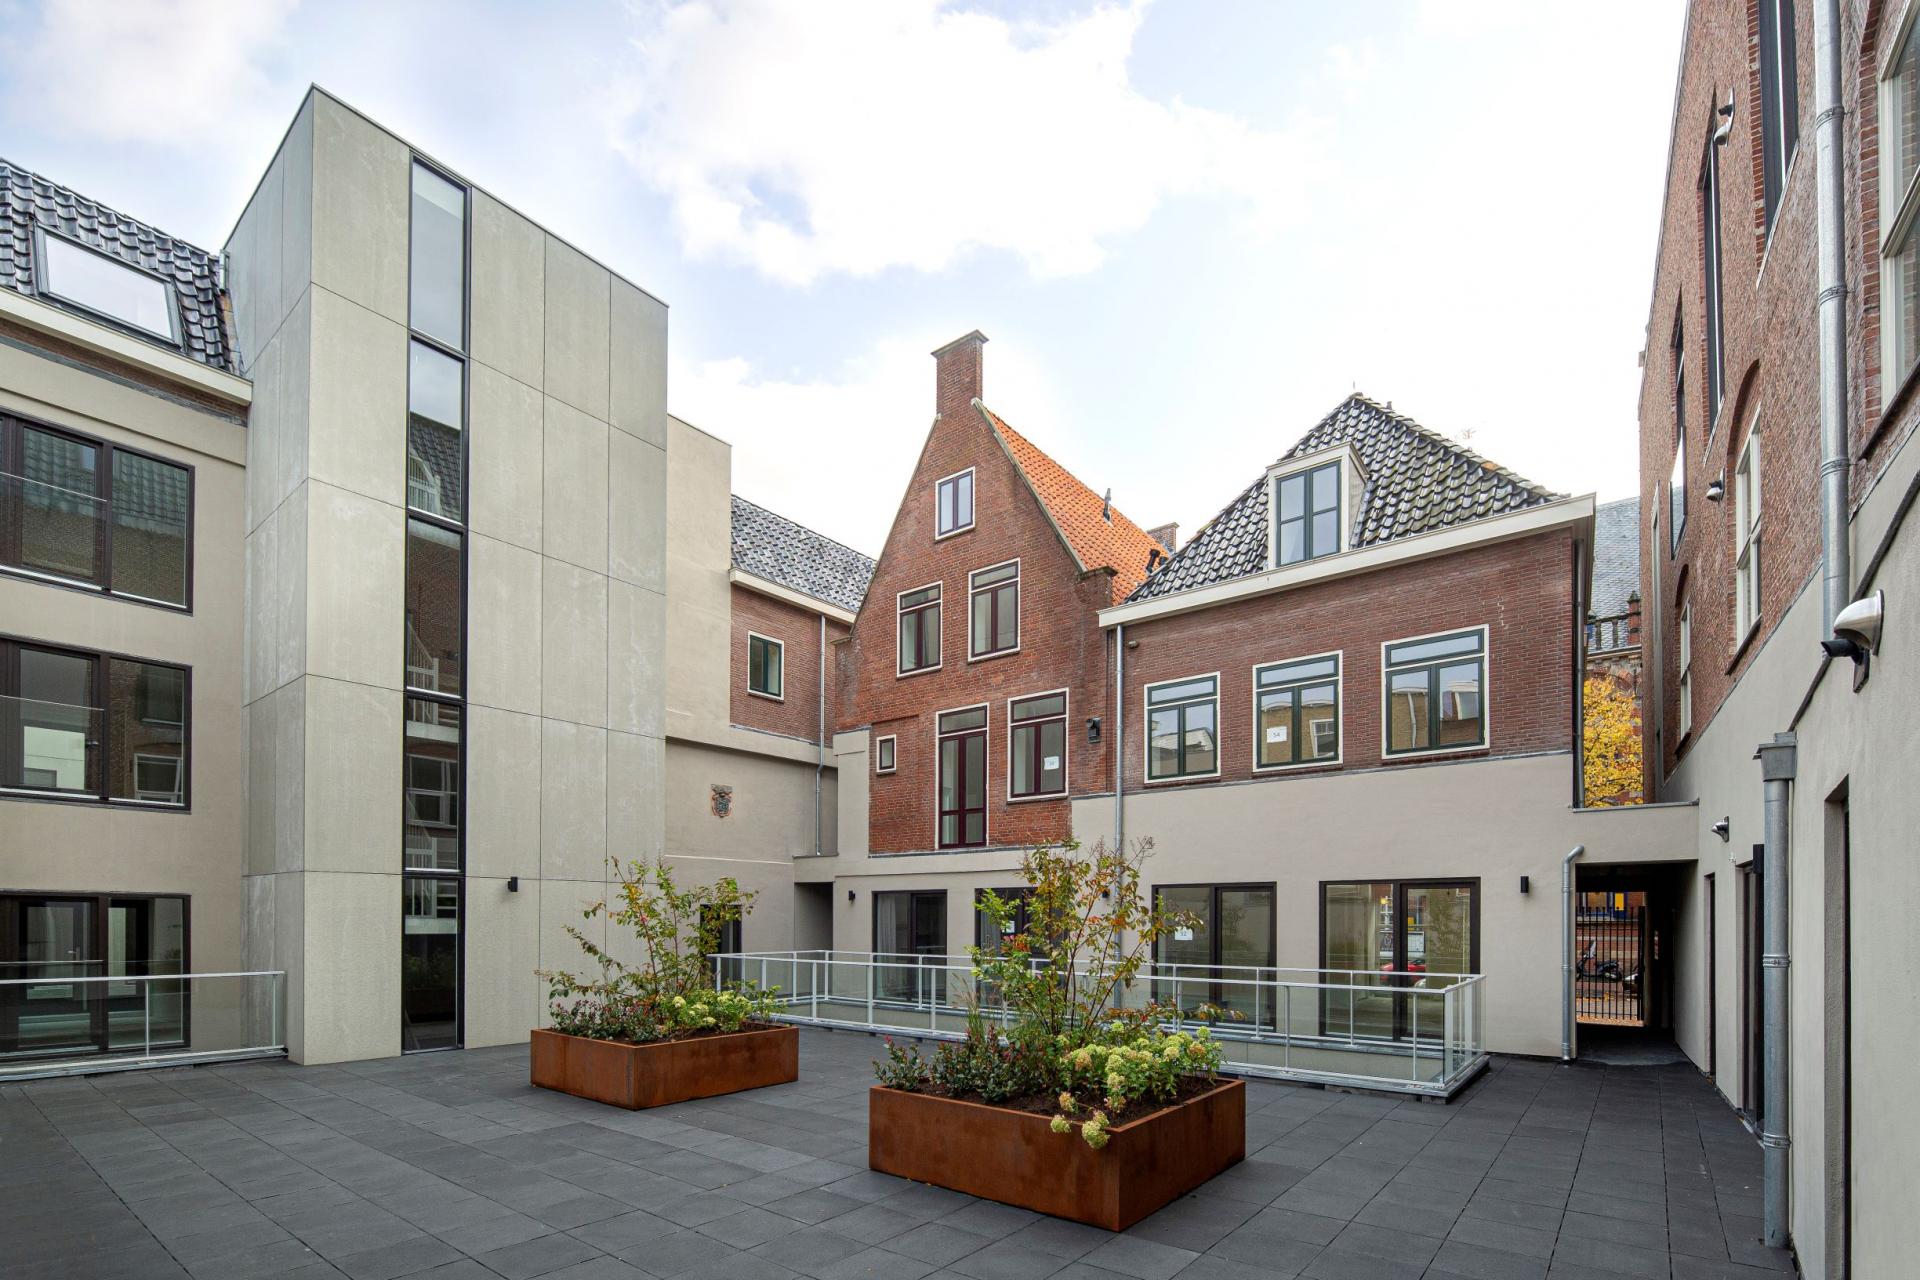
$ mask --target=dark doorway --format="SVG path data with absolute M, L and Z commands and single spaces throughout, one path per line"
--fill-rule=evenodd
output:
M 0 978 L 30 980 L 31 985 L 0 986 L 0 1056 L 57 1056 L 184 1048 L 188 1043 L 187 952 L 187 899 L 179 897 L 76 895 L 0 895 Z
M 874 947 L 880 967 L 875 976 L 875 992 L 881 999 L 923 1002 L 937 986 L 946 949 L 946 891 L 891 891 L 874 893 Z
M 1706 1074 L 1709 1078 L 1716 1078 L 1718 1025 L 1717 1010 L 1717 881 L 1714 873 L 1709 873 L 1705 877 L 1706 954 L 1705 958 L 1707 1011 L 1705 1044 Z
M 1575 1014 L 1581 1028 L 1580 1057 L 1624 1063 L 1677 1061 L 1682 1056 L 1675 1043 L 1674 1014 L 1679 907 L 1690 886 L 1693 864 L 1585 865 L 1578 870 L 1574 908 Z
M 1262 997 L 1257 980 L 1268 977 L 1275 963 L 1275 892 L 1273 884 L 1156 886 L 1153 897 L 1157 908 L 1194 914 L 1199 924 L 1180 928 L 1156 942 L 1155 969 L 1180 981 L 1155 980 L 1154 999 L 1190 1011 L 1209 1004 L 1227 1012 L 1236 1023 L 1271 1026 L 1274 1015 L 1271 996 Z
M 1762 980 L 1763 932 L 1761 846 L 1754 847 L 1754 860 L 1740 869 L 1740 898 L 1743 952 L 1741 968 L 1742 1060 L 1741 1109 L 1751 1117 L 1758 1117 L 1763 1093 L 1763 1060 Z

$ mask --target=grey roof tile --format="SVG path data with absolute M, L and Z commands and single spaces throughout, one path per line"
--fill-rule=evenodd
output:
M 732 496 L 732 563 L 735 568 L 850 611 L 858 611 L 874 569 L 875 560 L 737 495 Z
M 1351 546 L 1374 545 L 1538 505 L 1560 497 L 1374 401 L 1356 394 L 1349 397 L 1286 452 L 1281 461 L 1343 444 L 1352 445 L 1367 480 L 1350 529 Z M 1262 572 L 1268 567 L 1268 487 L 1265 471 L 1128 598 L 1136 600 L 1152 599 Z
M 1627 612 L 1629 599 L 1639 588 L 1640 549 L 1639 536 L 1639 499 L 1630 498 L 1599 505 L 1596 510 L 1593 582 L 1590 612 L 1597 617 L 1619 616 Z
M 33 229 L 35 224 L 170 280 L 180 309 L 181 352 L 207 365 L 232 372 L 237 365 L 225 322 L 216 256 L 108 208 L 50 180 L 0 159 L 0 287 L 36 297 Z M 155 345 L 173 350 L 170 344 L 140 334 Z

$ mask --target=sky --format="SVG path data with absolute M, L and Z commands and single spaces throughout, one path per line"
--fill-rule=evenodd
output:
M 274 0 L 0 0 L 0 155 L 196 244 L 222 246 L 311 82 L 317 83 L 670 304 L 669 410 L 733 444 L 735 491 L 869 553 L 878 553 L 933 416 L 933 348 L 976 327 L 987 335 L 984 401 L 1143 526 L 1178 520 L 1185 540 L 1354 389 L 1553 489 L 1611 499 L 1638 492 L 1635 408 L 1684 7 L 1641 0 L 1596 8 L 1526 0 L 1131 0 L 652 0 L 554 5 Z

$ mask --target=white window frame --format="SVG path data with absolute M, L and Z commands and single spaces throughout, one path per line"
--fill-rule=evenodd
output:
M 89 245 L 71 236 L 50 231 L 36 223 L 33 229 L 35 265 L 33 284 L 36 294 L 61 306 L 104 322 L 119 330 L 138 334 L 176 348 L 182 346 L 180 304 L 174 282 L 143 267 Z M 170 328 L 164 333 L 78 300 L 56 290 L 52 284 L 51 263 L 46 250 L 49 240 L 102 260 L 110 265 L 159 285 L 162 289 Z
M 1344 728 L 1344 714 L 1346 707 L 1344 684 L 1345 667 L 1343 649 L 1326 652 L 1294 656 L 1255 663 L 1250 669 L 1250 762 L 1254 774 L 1265 774 L 1299 770 L 1331 768 L 1343 764 L 1346 739 Z M 1264 765 L 1260 763 L 1259 717 L 1262 689 L 1259 682 L 1259 673 L 1265 669 L 1330 658 L 1336 663 L 1332 681 L 1336 690 L 1335 726 L 1336 751 L 1332 757 L 1286 764 Z M 1323 677 L 1287 683 L 1278 687 L 1288 689 L 1304 685 L 1327 683 Z
M 1021 558 L 1017 557 L 969 572 L 966 623 L 968 662 L 984 661 L 1017 653 L 1022 649 L 1022 621 L 1021 612 L 1024 604 L 1021 574 L 1022 565 Z M 1008 648 L 991 650 L 977 654 L 972 651 L 974 602 L 977 596 L 1004 588 L 1008 584 L 1007 580 L 997 581 L 978 588 L 975 583 L 980 574 L 996 571 L 1011 566 L 1015 572 L 1011 580 L 1015 594 L 1014 644 Z
M 1735 468 L 1733 481 L 1736 535 L 1735 583 L 1736 589 L 1736 647 L 1742 644 L 1761 622 L 1761 521 L 1762 517 L 1759 439 L 1757 427 L 1751 428 Z
M 1883 404 L 1890 401 L 1920 365 L 1920 357 L 1905 367 L 1896 367 L 1895 359 L 1905 334 L 1920 324 L 1920 316 L 1901 315 L 1895 261 L 1905 253 L 1913 257 L 1909 270 L 1920 270 L 1920 164 L 1903 189 L 1897 185 L 1898 175 L 1886 158 L 1898 150 L 1900 142 L 1893 129 L 1901 113 L 1900 96 L 1920 92 L 1920 84 L 1904 85 L 1896 74 L 1911 41 L 1915 39 L 1915 22 L 1920 6 L 1908 3 L 1879 67 L 1880 208 L 1883 230 L 1879 249 L 1881 302 L 1880 311 Z
M 894 631 L 896 646 L 896 678 L 908 678 L 940 670 L 944 664 L 946 648 L 944 640 L 944 581 L 935 581 L 896 592 L 896 617 Z M 904 654 L 900 644 L 900 622 L 904 612 L 901 603 L 907 594 L 915 594 L 930 588 L 940 588 L 940 598 L 930 606 L 917 606 L 916 609 L 931 607 L 937 608 L 940 612 L 939 622 L 934 631 L 939 643 L 940 661 L 928 666 L 923 666 L 910 670 L 902 670 L 901 663 Z
M 1224 725 L 1221 714 L 1221 674 L 1216 671 L 1209 673 L 1195 673 L 1176 678 L 1154 681 L 1143 684 L 1140 715 L 1143 784 L 1148 786 L 1171 785 L 1220 778 L 1224 753 Z M 1184 773 L 1162 777 L 1152 776 L 1151 693 L 1156 689 L 1210 679 L 1215 683 L 1211 701 L 1214 709 L 1215 767 L 1208 773 Z M 1196 703 L 1201 700 L 1197 699 L 1187 700 Z
M 898 761 L 898 752 L 897 735 L 886 735 L 875 739 L 874 760 L 874 773 L 879 774 L 892 774 L 897 771 Z M 883 746 L 890 748 L 893 762 L 885 765 L 881 764 Z
M 1684 741 L 1691 732 L 1693 719 L 1691 670 L 1692 654 L 1691 604 L 1690 599 L 1682 603 L 1678 624 L 1678 729 L 1675 742 Z
M 1071 791 L 1070 769 L 1071 759 L 1071 694 L 1068 688 L 1058 688 L 1010 697 L 1006 704 L 1007 743 L 1006 798 L 1008 803 L 1022 803 L 1065 798 Z M 1047 723 L 1058 718 L 1062 724 L 1061 790 L 1037 793 L 1017 797 L 1012 790 L 1014 741 L 1016 727 Z M 1063 697 L 1063 708 L 1059 717 L 1045 717 L 1016 723 L 1012 715 L 1014 704 L 1055 695 Z
M 938 479 L 935 484 L 935 542 L 972 530 L 975 526 L 977 511 L 977 476 L 975 467 L 968 467 Z M 943 486 L 964 477 L 968 479 L 969 500 L 968 519 L 965 524 L 958 524 L 953 528 L 942 533 L 940 527 L 940 493 Z
M 184 805 L 185 791 L 185 761 L 178 756 L 136 752 L 132 756 L 134 789 L 136 802 L 180 807 Z M 152 792 L 140 786 L 140 771 L 143 765 L 151 766 L 155 765 L 168 767 L 174 775 L 175 787 L 169 792 Z
M 931 777 L 932 790 L 933 850 L 937 853 L 959 853 L 978 852 L 992 847 L 991 828 L 992 807 L 990 802 L 991 742 L 991 707 L 989 702 L 977 702 L 936 710 L 932 717 L 934 747 Z M 977 732 L 984 735 L 982 766 L 988 773 L 983 790 L 983 839 L 980 845 L 961 844 L 944 847 L 940 841 L 941 744 L 946 738 L 967 736 Z M 984 713 L 980 729 L 968 729 L 947 733 L 939 727 L 945 715 L 978 709 Z
M 1380 736 L 1381 761 L 1385 763 L 1447 755 L 1486 753 L 1491 750 L 1494 725 L 1492 715 L 1493 665 L 1489 624 L 1474 626 L 1452 627 L 1432 632 L 1382 641 L 1380 648 L 1381 731 Z M 1392 669 L 1386 657 L 1392 647 L 1463 634 L 1478 631 L 1481 641 L 1479 655 L 1464 655 L 1396 664 L 1403 667 L 1423 667 L 1446 664 L 1477 656 L 1482 666 L 1480 697 L 1481 741 L 1476 744 L 1443 745 L 1396 751 L 1391 748 L 1391 717 L 1387 707 L 1391 692 Z
M 750 696 L 757 697 L 777 702 L 784 702 L 784 690 L 785 686 L 784 641 L 749 629 L 747 651 L 747 690 Z M 780 693 L 776 694 L 754 689 L 752 683 L 752 642 L 757 639 L 774 646 L 779 656 L 779 683 Z

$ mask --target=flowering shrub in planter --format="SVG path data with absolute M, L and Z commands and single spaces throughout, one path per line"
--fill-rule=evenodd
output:
M 994 1025 L 975 997 L 964 1039 L 925 1050 L 888 1041 L 870 1096 L 870 1167 L 1118 1231 L 1244 1158 L 1244 1085 L 1218 1080 L 1221 1051 L 1206 1031 L 1167 1030 L 1179 1020 L 1160 1007 L 1114 1008 L 1165 935 L 1200 923 L 1194 916 L 1149 905 L 1141 892 L 1141 870 L 1151 843 L 1113 851 L 1099 843 L 1087 852 L 1072 843 L 1029 849 L 1022 860 L 1029 891 L 1017 900 L 984 893 L 980 907 L 1000 945 L 970 948 L 976 991 L 1005 1006 L 1004 1028 Z

